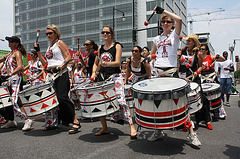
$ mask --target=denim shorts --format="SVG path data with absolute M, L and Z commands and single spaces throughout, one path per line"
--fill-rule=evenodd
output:
M 221 78 L 220 80 L 221 90 L 222 94 L 231 94 L 232 92 L 232 78 Z

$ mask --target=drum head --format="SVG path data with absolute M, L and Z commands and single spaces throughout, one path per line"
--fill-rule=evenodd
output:
M 140 91 L 147 92 L 160 92 L 176 90 L 184 87 L 188 84 L 187 83 L 185 80 L 178 78 L 169 78 L 165 77 L 163 78 L 157 78 L 149 79 L 138 82 L 137 83 L 133 85 L 133 89 Z
M 162 78 L 157 78 L 149 79 L 138 82 L 133 85 L 132 89 L 134 98 L 145 99 L 150 100 L 155 99 L 159 100 L 166 99 L 171 99 L 169 98 L 175 99 L 187 94 L 190 90 L 190 89 L 186 81 L 183 79 L 171 77 L 160 77 Z
M 194 82 L 190 82 L 190 86 L 191 90 L 195 90 L 199 85 L 198 84 Z
M 220 89 L 220 85 L 216 83 L 204 83 L 202 84 L 201 85 L 204 93 L 205 92 L 213 91 L 219 89 Z

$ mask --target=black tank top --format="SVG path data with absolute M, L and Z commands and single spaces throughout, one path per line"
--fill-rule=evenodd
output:
M 122 46 L 120 43 L 116 42 L 115 42 L 113 46 L 110 49 L 106 50 L 104 49 L 104 45 L 101 45 L 100 52 L 100 58 L 102 61 L 109 62 L 114 62 L 116 57 L 116 44 L 120 44 Z M 104 78 L 106 79 L 113 74 L 118 73 L 122 72 L 121 71 L 120 68 L 120 64 L 118 67 L 102 67 L 102 65 L 99 72 L 103 74 Z
M 88 57 L 86 66 L 87 74 L 88 76 L 89 74 L 91 78 L 92 73 L 92 69 L 94 64 L 96 54 L 95 56 L 94 51 L 96 50 L 92 50 L 90 53 L 89 57 Z
M 131 63 L 131 57 L 128 59 L 130 60 L 129 65 L 130 68 L 133 73 L 137 76 L 141 76 L 145 74 L 146 74 L 146 70 L 144 66 L 144 64 L 146 61 L 145 60 L 147 59 L 145 59 L 141 62 L 141 66 L 140 69 L 141 67 L 140 71 L 136 71 L 132 70 Z

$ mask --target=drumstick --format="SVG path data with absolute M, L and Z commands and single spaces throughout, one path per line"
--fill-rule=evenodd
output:
M 37 43 L 38 43 L 39 33 L 40 33 L 40 29 L 37 29 L 36 42 Z
M 194 73 L 190 67 L 190 65 L 188 64 L 186 64 L 186 68 L 187 68 L 191 71 L 192 75 L 192 82 L 195 78 L 194 75 Z M 187 77 L 190 78 L 191 76 Z
M 180 41 L 180 50 L 182 47 L 182 41 L 183 37 L 181 36 L 179 37 Z
M 150 17 L 149 17 L 147 21 L 144 22 L 144 25 L 147 26 L 148 25 L 150 20 L 153 16 L 155 13 L 156 12 L 153 12 Z
M 107 94 L 103 93 L 103 96 L 108 99 L 109 99 L 109 101 L 113 104 L 116 109 L 117 107 L 114 102 L 111 101 L 111 99 Z
M 79 39 L 81 38 L 77 37 L 78 42 L 77 47 L 78 45 L 78 52 L 80 48 Z
M 94 54 L 98 57 L 99 61 L 101 61 L 100 57 L 98 55 L 98 51 L 94 51 Z

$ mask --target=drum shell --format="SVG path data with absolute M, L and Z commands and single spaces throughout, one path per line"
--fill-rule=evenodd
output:
M 13 105 L 12 102 L 10 94 L 8 89 L 7 86 L 0 86 L 0 109 L 4 109 L 5 108 Z
M 201 90 L 200 86 L 196 83 L 194 82 L 190 82 L 190 87 L 192 91 L 187 94 L 188 104 L 189 110 L 189 114 L 192 114 L 196 112 L 202 108 L 201 95 Z
M 184 84 L 175 89 L 170 88 L 169 90 L 163 91 L 153 91 L 152 94 L 148 91 L 143 91 L 133 88 L 134 100 L 135 103 L 136 121 L 137 124 L 143 127 L 153 129 L 170 129 L 182 125 L 188 118 L 188 101 L 186 95 L 190 89 L 186 81 L 182 82 L 184 81 L 180 81 Z M 170 78 L 157 78 L 153 79 L 144 80 L 146 83 L 150 80 L 156 84 L 162 83 L 158 81 L 165 80 L 169 80 Z M 176 82 L 183 79 L 174 78 L 170 80 Z M 135 84 L 141 84 L 141 80 L 140 83 L 138 82 Z
M 210 110 L 212 110 L 220 108 L 222 104 L 221 93 L 221 86 L 219 84 L 215 83 L 203 83 L 202 85 L 202 89 L 204 94 L 209 101 L 210 103 Z
M 80 102 L 82 111 L 82 116 L 85 118 L 92 118 L 105 116 L 113 113 L 119 110 L 119 106 L 117 101 L 117 97 L 115 91 L 115 84 L 112 80 L 111 82 L 100 82 L 83 86 L 84 87 L 78 87 L 77 90 L 79 97 Z
M 54 108 L 59 105 L 55 91 L 53 88 L 51 83 L 45 83 L 47 84 L 43 84 L 36 86 L 34 86 L 20 92 L 19 91 L 19 96 L 22 102 L 24 109 L 25 107 L 26 114 L 30 117 L 34 116 L 39 115 L 48 111 Z

